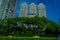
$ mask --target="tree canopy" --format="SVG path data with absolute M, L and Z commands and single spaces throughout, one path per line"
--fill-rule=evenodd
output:
M 28 36 L 32 36 L 36 35 L 41 36 L 46 36 L 47 33 L 47 36 L 53 35 L 54 36 L 58 36 L 56 35 L 60 34 L 60 25 L 59 25 L 56 23 L 52 21 L 47 19 L 48 18 L 42 17 L 34 16 L 36 17 L 30 17 L 32 18 L 27 17 L 23 17 L 11 18 L 2 20 L 2 22 L 0 24 L 0 36 L 2 34 L 2 35 L 6 35 L 10 34 L 13 35 L 11 34 L 18 35 L 19 34 L 21 36 L 25 36 L 23 35 Z M 1 33 L 5 33 L 3 34 Z

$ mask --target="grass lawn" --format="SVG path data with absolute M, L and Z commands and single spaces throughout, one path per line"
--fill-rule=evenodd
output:
M 0 40 L 56 40 L 56 37 L 0 37 Z

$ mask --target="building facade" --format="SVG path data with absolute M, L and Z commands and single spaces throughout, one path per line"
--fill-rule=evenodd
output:
M 44 4 L 42 3 L 41 3 L 38 5 L 37 5 L 34 3 L 29 4 L 29 5 L 26 3 L 22 3 L 20 6 L 20 15 L 18 16 L 23 17 L 32 17 L 36 16 L 43 17 L 43 16 L 46 17 L 46 9 Z
M 46 9 L 44 4 L 42 3 L 41 2 L 38 6 L 38 14 L 41 18 L 42 16 L 46 17 Z
M 0 0 L 0 19 L 2 19 L 3 15 L 6 15 L 4 13 L 6 8 L 7 2 L 7 0 Z M 10 0 L 8 0 L 8 1 L 9 1 Z
M 37 8 L 35 3 L 31 3 L 29 6 L 29 17 L 33 17 L 36 16 Z
M 0 15 L 1 13 L 0 18 L 3 19 L 10 18 L 14 18 L 15 16 L 16 8 L 17 0 L 2 0 L 1 4 L 1 8 L 0 11 L 1 11 Z
M 2 14 L 1 15 L 2 7 L 1 9 L 2 4 L 2 0 L 0 0 L 0 18 L 1 20 L 1 16 Z
M 23 17 L 27 17 L 28 15 L 28 4 L 24 2 L 20 5 L 20 15 L 18 16 Z

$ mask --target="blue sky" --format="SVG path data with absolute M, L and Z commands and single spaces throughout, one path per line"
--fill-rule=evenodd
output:
M 46 6 L 46 12 L 47 18 L 58 23 L 58 18 L 60 18 L 60 0 L 24 0 L 24 3 L 25 2 L 29 4 L 31 3 L 35 3 L 37 5 L 40 3 L 44 3 Z M 16 16 L 20 15 L 19 14 L 20 9 L 20 5 L 23 1 L 23 0 L 18 0 L 16 11 Z

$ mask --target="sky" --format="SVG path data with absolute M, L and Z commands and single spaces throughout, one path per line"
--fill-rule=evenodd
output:
M 27 4 L 34 3 L 37 5 L 40 3 L 44 3 L 42 4 L 46 5 L 46 15 L 48 19 L 53 21 L 59 23 L 58 20 L 60 17 L 60 0 L 18 0 L 17 6 L 16 9 L 16 16 L 20 15 L 19 14 L 20 9 L 20 5 L 22 2 L 26 2 Z

